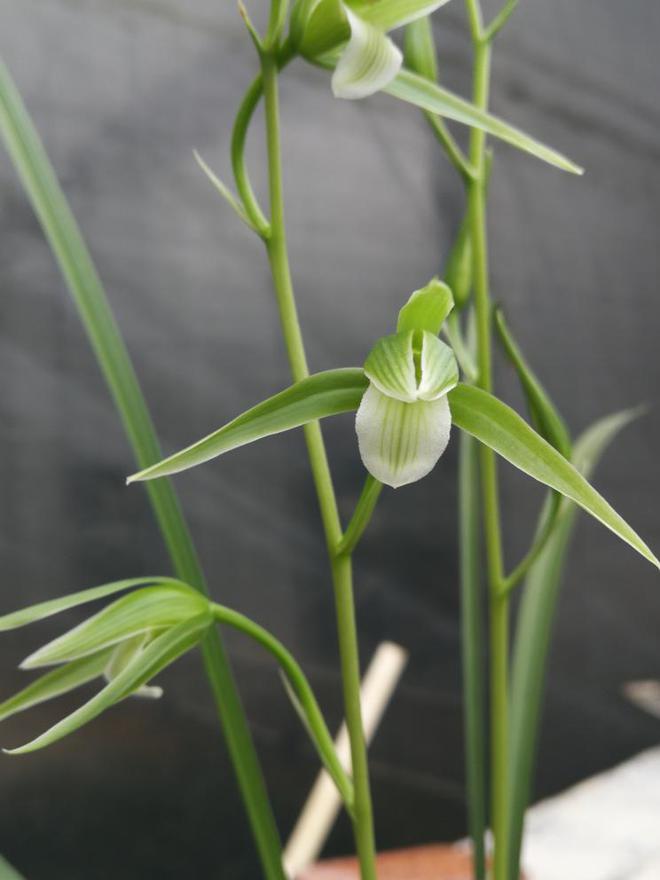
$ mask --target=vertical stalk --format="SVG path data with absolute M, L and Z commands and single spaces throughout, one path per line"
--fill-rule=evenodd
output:
M 150 414 L 127 350 L 91 256 L 36 130 L 7 69 L 0 60 L 0 131 L 64 277 L 87 336 L 111 395 L 139 467 L 144 468 L 161 459 L 162 453 Z M 260 857 L 265 877 L 269 880 L 284 880 L 279 836 L 268 798 L 258 759 L 227 655 L 218 633 L 214 631 L 205 636 L 202 646 L 205 667 Z M 206 582 L 178 499 L 170 481 L 161 479 L 147 485 L 146 491 L 177 576 L 207 594 Z
M 464 698 L 464 719 L 466 746 L 466 775 L 468 798 L 468 827 L 473 846 L 473 880 L 486 880 L 485 841 L 486 817 L 486 744 L 485 739 L 483 629 L 482 616 L 483 604 L 479 562 L 480 550 L 480 516 L 478 443 L 469 435 L 461 432 L 459 455 L 459 525 L 460 547 L 461 625 L 462 670 Z
M 507 844 L 508 808 L 507 786 L 508 772 L 508 598 L 500 593 L 503 574 L 497 469 L 494 453 L 482 444 L 480 451 L 480 464 L 490 606 L 491 772 L 491 820 L 495 843 L 494 862 L 494 880 L 504 880 L 508 866 Z M 485 132 L 473 128 L 470 139 L 470 160 L 477 177 L 468 183 L 470 225 L 474 264 L 474 281 L 477 345 L 478 386 L 487 391 L 492 389 L 491 320 L 486 223 L 485 162 Z M 491 64 L 491 43 L 485 34 L 479 0 L 467 0 L 474 51 L 473 101 L 481 110 L 488 108 Z
M 304 429 L 310 464 L 315 485 L 330 559 L 335 599 L 346 721 L 350 742 L 355 797 L 354 812 L 354 831 L 362 880 L 376 880 L 374 834 L 366 748 L 363 730 L 360 700 L 360 673 L 352 578 L 352 562 L 350 554 L 338 554 L 337 549 L 342 537 L 342 530 L 330 471 L 320 426 L 313 422 Z M 286 239 L 282 177 L 278 88 L 278 67 L 275 50 L 269 48 L 262 52 L 262 65 L 269 174 L 269 190 L 271 210 L 271 230 L 266 242 L 285 344 L 294 381 L 299 381 L 309 375 L 303 340 L 297 313 L 290 271 Z

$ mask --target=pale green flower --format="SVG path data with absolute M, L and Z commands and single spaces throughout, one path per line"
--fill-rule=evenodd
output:
M 397 75 L 403 63 L 402 52 L 388 36 L 388 32 L 428 15 L 444 4 L 446 0 L 346 0 L 310 0 L 302 5 L 300 14 L 305 20 L 295 22 L 302 35 L 299 48 L 302 54 L 312 60 L 334 66 L 332 89 L 336 97 L 351 99 L 363 98 L 385 88 Z
M 364 371 L 370 382 L 356 414 L 356 429 L 361 457 L 366 468 L 379 481 L 395 488 L 420 479 L 430 472 L 446 448 L 450 437 L 451 414 L 446 394 L 459 383 L 458 367 L 452 349 L 436 336 L 453 303 L 449 289 L 435 279 L 423 290 L 415 292 L 400 314 L 397 334 L 378 340 L 365 362 Z

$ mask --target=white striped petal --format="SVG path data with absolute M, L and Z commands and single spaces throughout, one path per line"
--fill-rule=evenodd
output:
M 449 441 L 451 422 L 451 415 L 446 395 L 431 401 L 402 402 L 384 394 L 374 385 L 370 385 L 363 397 L 356 416 L 356 429 L 361 457 L 366 468 L 378 481 L 395 488 L 419 480 L 430 472 L 444 451 Z
M 351 36 L 340 57 L 332 77 L 332 89 L 335 97 L 349 99 L 359 99 L 370 95 L 382 89 L 396 77 L 402 65 L 402 53 L 380 29 L 368 23 L 346 6 L 343 6 L 351 29 Z

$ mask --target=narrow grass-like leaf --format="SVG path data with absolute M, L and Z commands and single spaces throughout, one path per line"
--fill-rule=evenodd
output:
M 314 374 L 252 408 L 212 434 L 157 464 L 129 477 L 127 482 L 147 480 L 179 472 L 203 463 L 224 453 L 255 441 L 305 424 L 332 415 L 356 410 L 368 384 L 363 371 L 357 368 L 347 368 Z
M 0 617 L 0 631 L 6 631 L 18 628 L 54 615 L 66 610 L 100 599 L 118 592 L 136 587 L 152 584 L 168 584 L 175 585 L 181 583 L 174 578 L 159 577 L 144 577 L 117 581 L 30 606 Z
M 149 681 L 157 674 L 198 643 L 212 622 L 212 615 L 208 612 L 171 628 L 151 642 L 122 672 L 102 689 L 96 696 L 44 733 L 23 746 L 5 751 L 11 755 L 23 754 L 41 749 L 69 735 L 87 723 Z
M 25 880 L 25 878 L 4 858 L 0 855 L 0 880 Z
M 455 424 L 475 437 L 525 473 L 577 503 L 655 566 L 660 568 L 660 562 L 638 535 L 573 466 L 512 409 L 498 399 L 479 388 L 462 384 L 449 393 L 452 418 Z
M 493 115 L 481 110 L 471 103 L 435 83 L 408 70 L 404 69 L 383 89 L 388 93 L 421 109 L 484 131 L 560 169 L 580 175 L 583 169 L 554 149 L 550 148 Z
M 227 202 L 231 206 L 238 216 L 251 230 L 260 234 L 259 231 L 247 215 L 243 206 L 239 200 L 224 182 L 219 178 L 195 149 L 194 154 L 196 162 L 212 184 L 219 193 Z
M 562 418 L 539 380 L 529 365 L 507 324 L 501 309 L 497 308 L 494 315 L 496 327 L 507 356 L 516 370 L 526 399 L 532 422 L 539 433 L 565 457 L 571 459 L 572 447 L 568 430 Z
M 99 652 L 64 665 L 41 676 L 19 692 L 0 704 L 0 721 L 75 689 L 102 676 L 106 666 L 112 654 L 113 648 L 108 648 Z
M 510 738 L 511 742 L 509 830 L 508 834 L 510 859 L 507 880 L 518 880 L 525 811 L 530 799 L 544 687 L 546 661 L 555 619 L 557 603 L 567 553 L 576 520 L 577 506 L 563 500 L 560 515 L 550 538 L 530 570 L 526 579 L 517 622 L 512 665 Z M 572 460 L 586 478 L 590 477 L 604 452 L 620 431 L 641 413 L 641 409 L 631 409 L 605 417 L 588 429 L 576 442 Z M 539 531 L 548 512 L 546 506 L 539 525 Z
M 57 260 L 102 373 L 110 391 L 138 466 L 143 469 L 162 457 L 156 433 L 127 350 L 88 250 L 39 137 L 8 70 L 0 59 L 0 133 Z M 265 875 L 270 880 L 284 880 L 280 840 L 258 760 L 227 656 L 216 629 L 210 631 L 202 647 L 205 667 L 226 735 L 226 739 Z M 148 485 L 147 492 L 160 530 L 178 576 L 205 594 L 208 588 L 177 497 L 169 480 L 159 480 Z
M 157 630 L 177 624 L 186 619 L 197 616 L 208 607 L 208 601 L 190 588 L 172 585 L 144 588 L 121 598 L 95 615 L 31 654 L 20 666 L 25 670 L 76 659 L 153 629 Z
M 480 504 L 478 443 L 469 435 L 463 432 L 460 437 L 459 464 L 459 514 L 462 672 L 464 698 L 465 758 L 468 824 L 473 850 L 473 880 L 486 880 L 485 842 L 487 807 L 486 768 L 487 764 L 486 735 L 484 628 L 483 622 L 486 616 L 484 588 L 480 575 Z

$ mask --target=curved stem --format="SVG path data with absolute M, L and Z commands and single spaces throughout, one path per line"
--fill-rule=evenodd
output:
M 270 234 L 270 225 L 259 204 L 250 182 L 245 159 L 245 149 L 248 129 L 255 110 L 263 93 L 263 82 L 260 74 L 252 83 L 248 89 L 239 107 L 232 132 L 231 147 L 231 159 L 237 190 L 247 215 L 251 222 L 262 238 L 266 239 Z
M 368 474 L 361 494 L 356 505 L 353 515 L 335 551 L 335 555 L 349 555 L 354 551 L 370 521 L 384 485 L 372 476 Z
M 329 731 L 310 685 L 300 666 L 292 655 L 278 640 L 262 627 L 240 613 L 213 602 L 210 609 L 218 622 L 235 628 L 259 643 L 275 658 L 287 679 L 302 710 L 305 721 L 321 757 L 336 785 L 349 813 L 353 806 L 353 786 L 338 758 L 332 737 Z
M 266 218 L 252 187 L 247 169 L 245 154 L 247 135 L 252 118 L 264 91 L 263 75 L 259 74 L 251 84 L 240 105 L 234 124 L 231 141 L 231 161 L 237 189 L 248 218 L 264 241 L 270 236 L 270 224 Z M 277 68 L 282 69 L 294 58 L 295 52 L 289 43 L 284 43 L 275 56 Z
M 435 114 L 431 113 L 424 113 L 425 116 L 435 136 L 445 151 L 450 162 L 466 184 L 476 176 L 473 168 L 454 138 L 443 119 Z
M 494 865 L 494 880 L 504 880 L 508 866 L 507 844 L 508 812 L 507 782 L 508 776 L 508 634 L 509 600 L 501 591 L 503 576 L 498 480 L 494 452 L 482 445 L 480 449 L 480 462 L 490 607 L 491 750 L 491 820 L 495 842 Z M 473 129 L 470 138 L 470 160 L 479 177 L 468 185 L 473 256 L 478 368 L 478 386 L 489 392 L 492 388 L 491 317 L 486 226 L 486 139 L 483 131 Z M 479 0 L 467 0 L 474 50 L 474 70 L 473 101 L 480 109 L 488 107 L 491 61 L 491 47 L 483 32 L 483 21 Z
M 553 533 L 561 505 L 561 496 L 553 491 L 542 511 L 541 524 L 530 549 L 516 566 L 502 581 L 501 590 L 503 594 L 510 592 L 525 576 L 533 564 L 543 551 Z
M 304 431 L 330 558 L 335 597 L 346 723 L 350 741 L 354 787 L 354 831 L 360 864 L 362 880 L 376 880 L 374 835 L 365 738 L 363 731 L 360 696 L 360 674 L 352 579 L 352 561 L 349 555 L 333 556 L 342 534 L 335 494 L 320 427 L 317 422 L 306 425 Z M 278 88 L 277 77 L 281 61 L 273 51 L 262 55 L 262 68 L 266 122 L 271 213 L 271 233 L 266 242 L 286 348 L 294 381 L 299 381 L 309 374 L 292 285 L 287 249 L 283 202 Z

